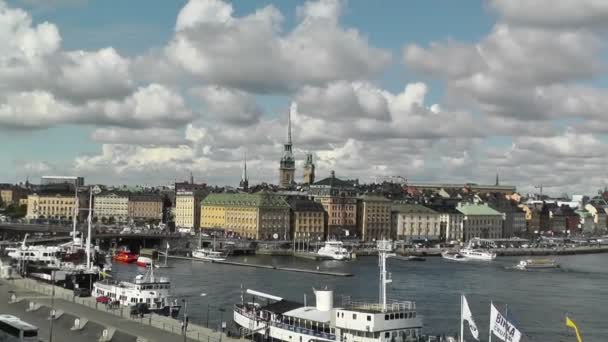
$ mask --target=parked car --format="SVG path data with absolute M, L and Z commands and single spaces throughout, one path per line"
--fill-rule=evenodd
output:
M 111 300 L 109 297 L 105 296 L 98 296 L 100 297 L 96 297 L 96 302 L 100 303 L 105 304 L 109 303 Z
M 75 288 L 73 292 L 75 297 L 89 297 L 91 296 L 91 292 L 89 289 L 85 288 Z

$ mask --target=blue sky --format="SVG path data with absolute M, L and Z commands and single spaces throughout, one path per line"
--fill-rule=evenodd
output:
M 84 86 L 29 79 L 0 89 L 0 107 L 5 103 L 12 114 L 0 119 L 3 170 L 0 179 L 12 182 L 25 176 L 38 177 L 42 173 L 81 173 L 93 182 L 160 183 L 194 169 L 211 183 L 236 183 L 240 174 L 237 162 L 245 149 L 249 151 L 253 181 L 274 181 L 286 113 L 290 101 L 298 102 L 298 114 L 294 113 L 296 150 L 314 151 L 321 172 L 337 169 L 346 176 L 372 179 L 371 173 L 398 174 L 414 180 L 489 181 L 500 171 L 504 180 L 529 189 L 542 180 L 541 171 L 549 162 L 539 160 L 523 168 L 516 166 L 538 154 L 576 162 L 576 153 L 603 148 L 606 140 L 601 111 L 596 112 L 605 90 L 605 28 L 595 17 L 604 15 L 603 8 L 588 9 L 582 2 L 568 1 L 564 8 L 538 10 L 541 0 L 514 4 L 504 0 L 438 1 L 374 1 L 352 0 L 222 2 L 218 0 L 169 1 L 156 0 L 108 1 L 80 0 L 8 0 L 9 16 L 23 10 L 34 22 L 21 22 L 22 27 L 34 30 L 45 21 L 56 27 L 62 43 L 42 57 L 49 72 L 82 62 L 71 60 L 74 50 L 98 59 L 79 71 L 84 77 L 97 76 L 85 94 L 80 91 Z M 157 85 L 176 97 L 165 113 L 126 114 L 124 121 L 108 111 L 107 100 L 130 110 L 138 90 Z M 592 152 L 588 179 L 580 183 L 581 171 L 558 165 L 548 172 L 567 190 L 592 189 L 606 182 L 600 171 L 605 164 Z M 324 56 L 318 62 L 336 66 L 322 73 L 324 66 L 307 65 L 307 58 L 284 53 L 267 66 L 250 53 L 270 40 L 274 47 L 308 44 L 309 59 Z M 57 117 L 14 105 L 15 96 L 41 96 L 40 92 L 52 95 Z M 268 33 L 263 25 L 277 22 L 275 16 L 261 10 L 270 4 L 283 18 L 278 32 Z M 247 42 L 234 29 L 271 35 L 245 49 Z M 232 9 L 229 21 L 214 27 L 216 9 Z M 212 49 L 228 41 L 240 42 L 229 51 Z M 176 25 L 179 17 L 195 19 L 194 24 Z M 18 32 L 7 26 L 8 33 L 19 45 Z M 153 168 L 161 178 L 144 179 Z M 260 25 L 248 21 L 259 10 Z M 294 68 L 310 68 L 309 75 L 296 73 Z M 324 29 L 333 43 L 324 46 Z M 267 79 L 255 69 L 259 67 L 269 73 Z M 203 60 L 213 69 L 199 69 Z M 231 59 L 232 67 L 225 69 L 225 58 Z M 313 8 L 325 11 L 320 20 Z M 167 137 L 161 142 L 149 138 L 156 136 Z M 0 72 L 11 67 L 0 63 Z M 107 47 L 114 51 L 100 56 Z M 40 44 L 50 36 L 40 35 Z M 240 139 L 252 133 L 249 142 Z M 16 85 L 35 84 L 25 88 Z

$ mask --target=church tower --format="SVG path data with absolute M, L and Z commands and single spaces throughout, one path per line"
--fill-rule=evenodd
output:
M 241 182 L 240 180 L 239 186 L 243 191 L 247 192 L 248 190 L 248 184 L 247 167 L 247 163 L 246 152 L 245 154 L 243 164 L 242 175 Z
M 313 184 L 315 180 L 315 166 L 313 162 L 313 156 L 310 152 L 306 156 L 306 161 L 304 166 L 304 170 L 303 183 L 306 184 Z
M 293 156 L 292 149 L 291 121 L 291 112 L 296 110 L 296 105 L 294 101 L 291 106 L 288 118 L 288 133 L 287 142 L 284 146 L 283 156 L 280 161 L 280 174 L 279 185 L 284 188 L 290 187 L 295 181 L 294 177 L 295 175 L 295 160 Z

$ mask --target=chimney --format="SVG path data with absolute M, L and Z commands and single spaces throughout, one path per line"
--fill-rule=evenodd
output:
M 335 171 L 333 170 L 331 170 L 330 173 L 331 178 L 335 178 Z

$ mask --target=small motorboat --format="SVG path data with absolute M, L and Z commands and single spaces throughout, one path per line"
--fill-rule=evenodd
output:
M 540 269 L 551 269 L 560 267 L 554 260 L 550 259 L 529 259 L 525 260 L 521 260 L 514 268 L 521 270 Z
M 445 259 L 453 261 L 467 261 L 467 258 L 461 254 L 457 252 L 447 251 L 445 251 L 441 253 L 442 258 Z
M 152 265 L 153 264 L 153 260 L 151 258 L 142 256 L 139 256 L 137 259 L 136 264 L 141 267 L 148 267 Z
M 137 254 L 126 251 L 119 251 L 118 254 L 114 256 L 114 260 L 118 262 L 127 263 L 131 263 L 136 262 L 138 258 Z

